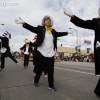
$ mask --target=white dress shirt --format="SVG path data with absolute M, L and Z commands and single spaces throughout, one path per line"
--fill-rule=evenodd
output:
M 23 53 L 27 55 L 30 53 L 28 52 L 29 46 L 26 46 L 26 51 Z
M 48 32 L 46 31 L 43 43 L 36 49 L 45 57 L 53 57 L 54 55 L 54 47 L 53 38 L 52 34 L 48 34 Z

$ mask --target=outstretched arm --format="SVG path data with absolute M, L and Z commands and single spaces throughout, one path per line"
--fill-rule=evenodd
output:
M 56 32 L 57 36 L 58 37 L 65 36 L 69 34 L 73 34 L 70 32 L 57 32 L 54 30 Z
M 37 27 L 34 27 L 30 25 L 25 22 L 19 17 L 19 19 L 15 19 L 15 23 L 18 24 L 22 24 L 23 27 L 32 32 L 37 33 Z
M 26 23 L 23 23 L 23 27 L 30 31 L 35 33 L 35 34 L 39 33 L 37 31 L 37 27 L 34 27 Z
M 63 10 L 64 14 L 70 17 L 72 19 L 70 21 L 77 26 L 82 28 L 93 29 L 94 29 L 94 20 L 83 20 L 75 16 L 72 12 L 70 8 L 66 9 L 64 8 Z
M 57 32 L 57 37 L 59 37 L 63 36 L 68 35 L 68 32 Z
M 79 18 L 74 15 L 73 18 L 72 16 L 70 21 L 77 26 L 83 28 L 90 29 L 94 29 L 94 20 L 83 20 Z

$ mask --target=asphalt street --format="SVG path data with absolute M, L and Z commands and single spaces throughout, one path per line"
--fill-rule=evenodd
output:
M 54 92 L 48 89 L 48 79 L 43 77 L 45 76 L 43 74 L 41 77 L 39 83 L 39 87 L 37 88 L 36 89 L 33 85 L 33 81 L 34 77 L 32 72 L 34 67 L 32 62 L 30 60 L 29 65 L 29 67 L 25 69 L 24 70 L 23 61 L 19 59 L 18 60 L 19 64 L 18 65 L 14 63 L 11 59 L 7 58 L 6 60 L 5 69 L 1 72 L 0 73 L 0 100 L 100 100 L 100 98 L 95 95 L 94 92 L 93 92 L 96 86 L 99 77 L 95 76 L 95 72 L 94 63 L 82 62 L 69 62 L 65 61 L 59 62 L 55 62 L 54 79 L 55 80 L 54 83 L 57 90 L 58 91 Z

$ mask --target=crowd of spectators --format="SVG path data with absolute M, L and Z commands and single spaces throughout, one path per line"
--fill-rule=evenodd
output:
M 71 56 L 72 55 L 61 57 L 59 55 L 55 55 L 55 59 L 61 59 L 63 61 L 68 61 L 81 62 L 94 62 L 94 55 L 92 54 L 83 55 L 79 54 L 74 54 Z

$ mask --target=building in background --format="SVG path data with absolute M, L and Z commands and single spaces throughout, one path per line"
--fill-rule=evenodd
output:
M 76 53 L 76 48 L 74 47 L 69 47 L 57 46 L 57 51 L 60 57 L 62 58 L 66 56 L 71 56 Z M 82 49 L 81 49 L 79 50 L 78 50 L 77 54 L 80 55 L 87 55 L 87 51 Z M 94 52 L 90 49 L 89 48 L 88 54 L 92 53 Z

